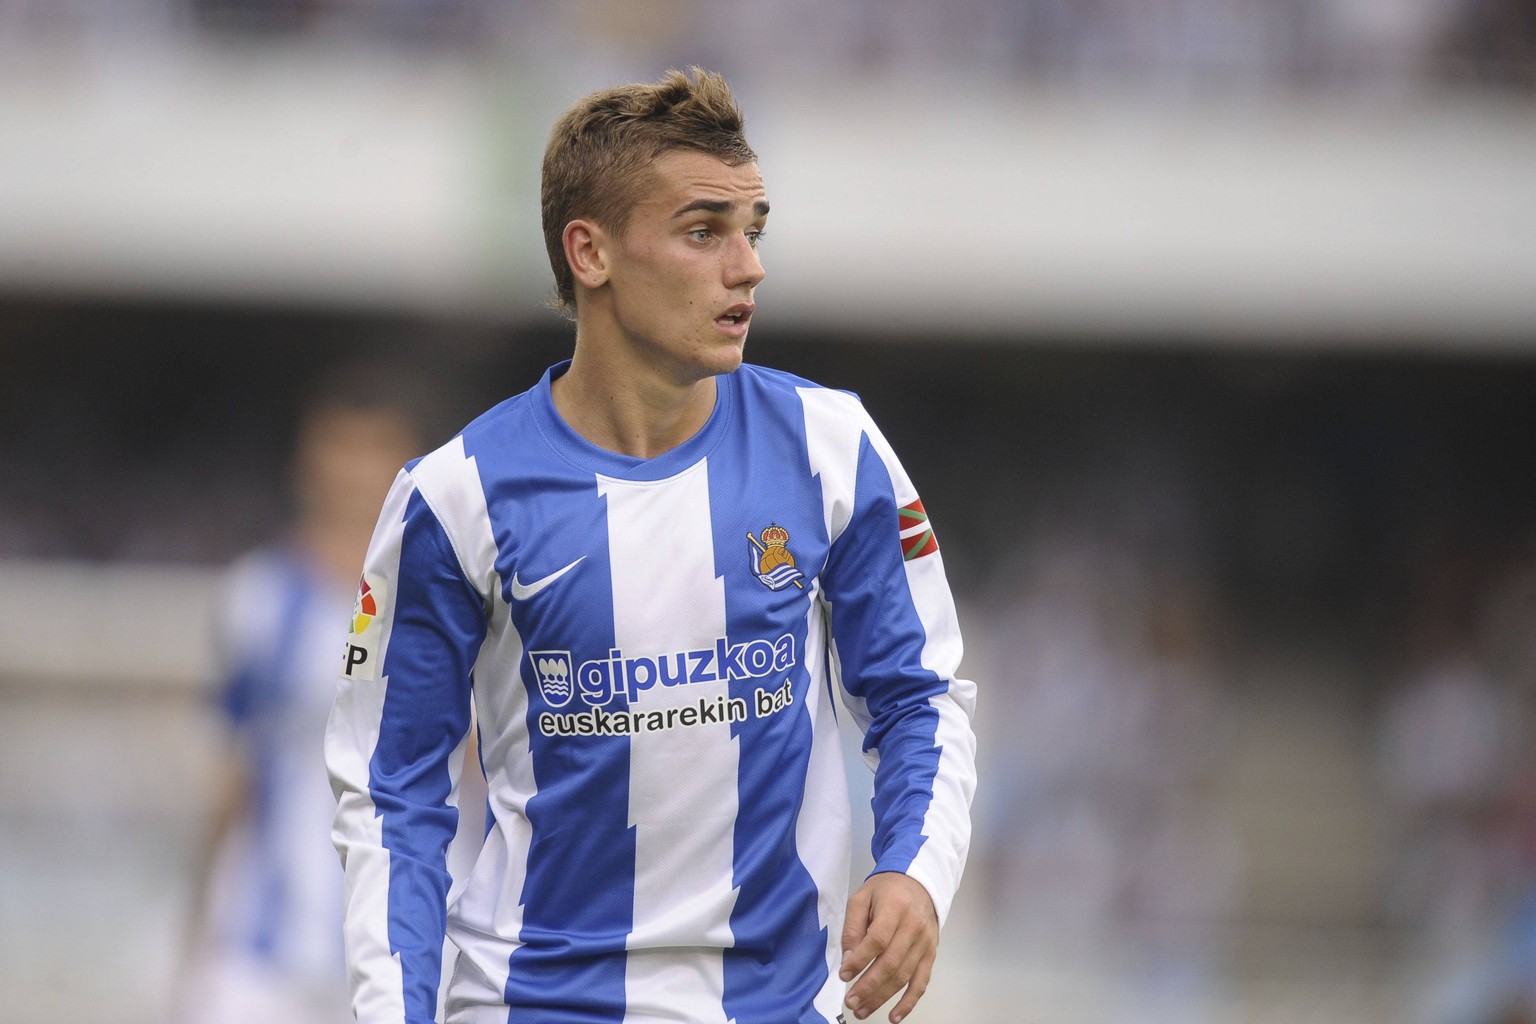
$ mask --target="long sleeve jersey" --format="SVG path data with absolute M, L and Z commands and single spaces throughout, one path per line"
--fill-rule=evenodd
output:
M 386 501 L 362 575 L 325 752 L 338 804 L 334 836 L 346 873 L 346 936 L 355 1014 L 363 1024 L 423 1024 L 434 1019 L 445 942 L 457 959 L 443 1002 L 453 1024 L 827 1024 L 838 1019 L 843 987 L 837 975 L 849 860 L 849 806 L 836 726 L 841 703 L 863 732 L 865 758 L 874 768 L 874 870 L 904 872 L 923 884 L 944 920 L 965 863 L 974 777 L 973 684 L 956 677 L 962 646 L 941 557 L 917 492 L 856 397 L 752 365 L 720 378 L 712 417 L 692 439 L 653 460 L 617 455 L 586 442 L 557 415 L 549 390 L 563 363 L 531 390 L 492 408 L 446 445 L 403 469 Z M 486 842 L 467 880 L 450 880 L 443 856 L 460 812 L 486 814 Z M 457 768 L 473 721 L 478 729 L 490 807 L 459 809 Z

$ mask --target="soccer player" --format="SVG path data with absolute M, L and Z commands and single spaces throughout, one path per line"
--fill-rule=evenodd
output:
M 341 875 L 326 836 L 335 806 L 319 751 L 334 694 L 339 626 L 350 616 L 360 560 L 369 541 L 378 507 L 401 461 L 420 448 L 417 430 L 402 411 L 334 390 L 320 390 L 300 418 L 292 470 L 296 506 L 293 526 L 283 541 L 247 555 L 225 576 L 216 622 L 223 681 L 218 690 L 218 713 L 224 727 L 207 836 L 194 858 L 192 910 L 171 1018 L 191 1024 L 330 1024 L 345 1019 L 348 997 L 341 942 Z
M 445 930 L 457 960 L 446 994 L 446 1019 L 455 1024 L 832 1024 L 847 1006 L 861 1019 L 901 992 L 889 1020 L 901 1021 L 922 996 L 967 852 L 974 773 L 973 684 L 955 677 L 962 648 L 941 558 L 916 490 L 856 397 L 743 362 L 770 203 L 738 109 L 723 79 L 699 70 L 586 96 L 554 125 L 543 162 L 543 224 L 560 302 L 577 323 L 573 357 L 399 474 L 373 536 L 326 746 L 338 806 L 334 836 L 346 871 L 346 929 L 355 1016 L 366 1024 L 425 1024 L 433 1016 Z M 456 754 L 467 740 L 474 705 L 489 793 L 486 843 L 461 894 L 448 906 L 443 851 L 457 818 Z M 855 717 L 874 773 L 875 871 L 848 899 L 849 805 L 835 727 L 838 701 Z

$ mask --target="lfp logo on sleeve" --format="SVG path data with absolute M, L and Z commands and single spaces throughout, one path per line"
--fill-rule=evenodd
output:
M 380 612 L 388 598 L 383 578 L 365 572 L 359 582 L 346 641 L 342 676 L 357 681 L 374 681 L 377 677 L 377 663 L 380 646 L 379 641 L 383 626 Z

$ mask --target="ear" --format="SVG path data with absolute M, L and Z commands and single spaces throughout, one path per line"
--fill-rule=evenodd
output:
M 562 239 L 565 255 L 576 283 L 590 290 L 600 287 L 608 280 L 608 269 L 605 251 L 607 240 L 600 225 L 584 220 L 573 220 L 566 225 L 562 234 Z

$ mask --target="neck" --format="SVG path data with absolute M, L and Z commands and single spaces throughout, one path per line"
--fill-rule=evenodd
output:
M 556 410 L 569 426 L 589 442 L 610 451 L 637 458 L 653 458 L 666 453 L 691 438 L 707 423 L 716 402 L 717 384 L 714 375 L 694 380 L 674 380 L 657 368 L 607 354 L 613 350 L 591 345 L 582 346 L 580 332 L 569 370 L 551 385 Z

